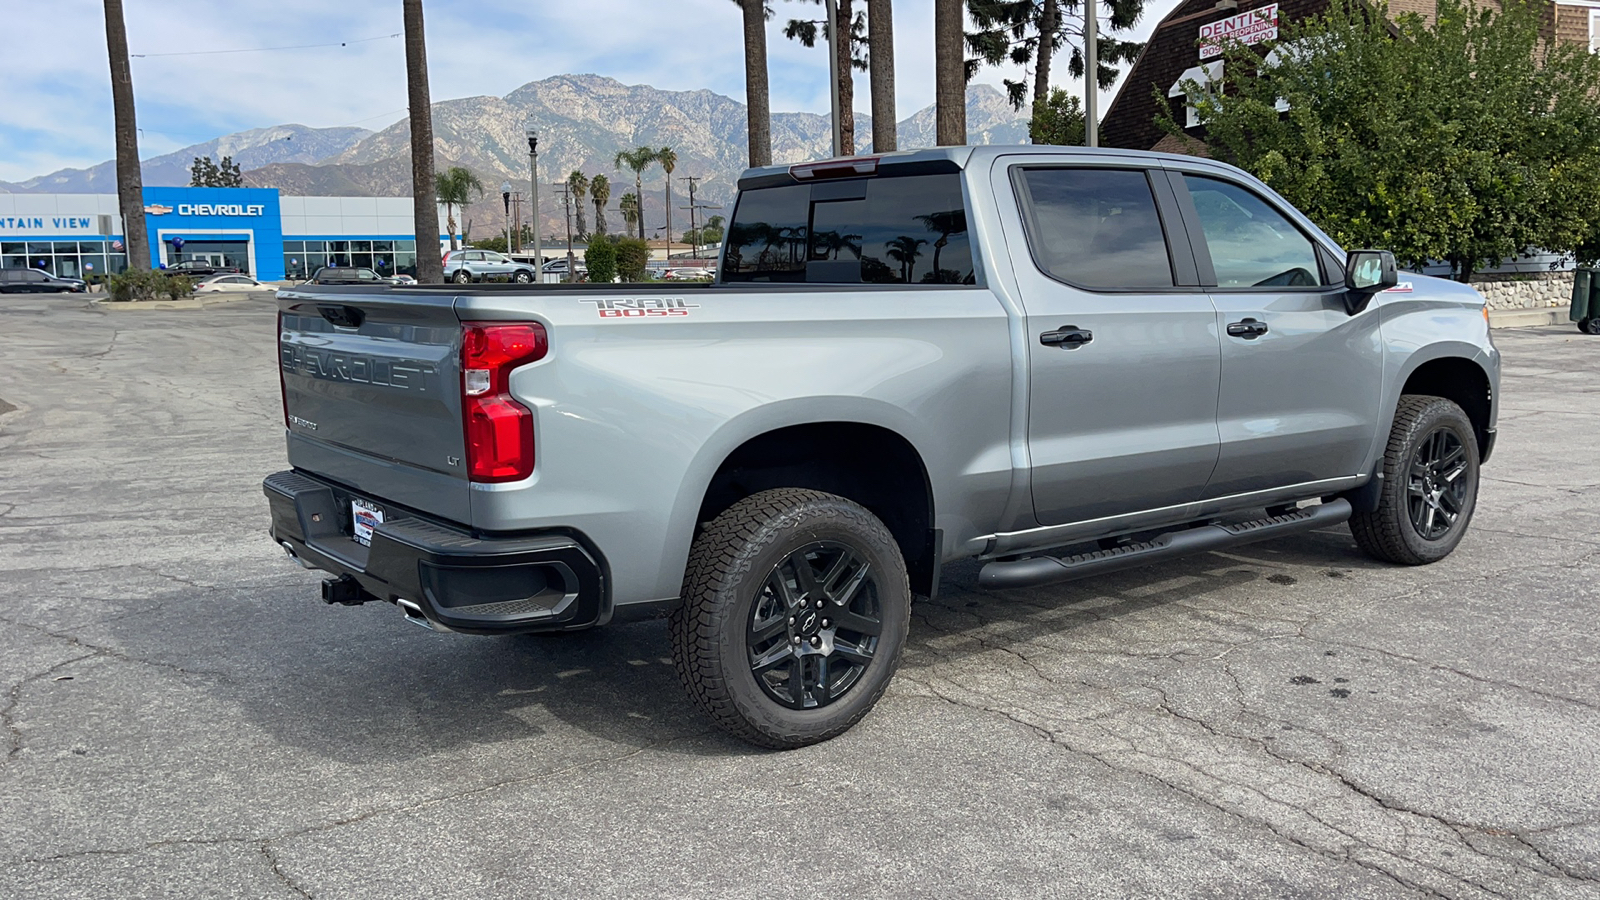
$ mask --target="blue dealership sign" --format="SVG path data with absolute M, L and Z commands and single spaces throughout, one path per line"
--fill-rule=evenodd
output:
M 145 187 L 143 191 L 145 217 L 153 265 L 162 264 L 161 253 L 167 245 L 178 251 L 187 242 L 206 241 L 247 242 L 252 272 L 259 280 L 282 280 L 284 276 L 282 221 L 278 190 L 260 188 Z

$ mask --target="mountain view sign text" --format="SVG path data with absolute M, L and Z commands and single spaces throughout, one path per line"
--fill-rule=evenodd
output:
M 1265 40 L 1275 40 L 1278 36 L 1278 4 L 1274 4 L 1251 10 L 1214 22 L 1202 25 L 1199 31 L 1200 45 L 1199 58 L 1203 60 L 1221 55 L 1223 41 L 1235 41 L 1249 46 Z

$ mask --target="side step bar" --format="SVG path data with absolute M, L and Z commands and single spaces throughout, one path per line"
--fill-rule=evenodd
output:
M 1147 541 L 1065 557 L 1040 556 L 1009 561 L 991 561 L 980 570 L 979 587 L 994 590 L 1044 585 L 1106 573 L 1183 555 L 1216 550 L 1312 530 L 1345 522 L 1353 514 L 1349 500 L 1341 498 L 1281 515 L 1229 525 L 1213 524 L 1165 533 Z

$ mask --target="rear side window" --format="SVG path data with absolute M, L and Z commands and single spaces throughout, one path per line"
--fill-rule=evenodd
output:
M 883 284 L 974 284 L 975 276 L 959 174 L 892 176 L 756 189 L 742 192 L 729 230 L 721 279 L 725 282 L 858 283 Z
M 1085 288 L 1110 290 L 1171 287 L 1175 282 L 1165 235 L 1148 177 L 1144 171 L 1095 168 L 1030 168 L 1022 170 L 1020 178 L 1025 196 L 1024 215 L 1029 245 L 1038 267 L 1056 279 Z

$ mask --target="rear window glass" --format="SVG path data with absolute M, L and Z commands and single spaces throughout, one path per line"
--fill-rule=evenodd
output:
M 1143 171 L 1093 168 L 1029 168 L 1021 175 L 1027 194 L 1025 209 L 1029 244 L 1039 267 L 1055 278 L 1081 287 L 1112 290 L 1173 286 L 1175 282 L 1162 225 L 1147 176 Z
M 829 181 L 815 185 L 793 185 L 743 191 L 728 233 L 721 279 L 725 282 L 856 283 L 889 284 L 974 284 L 975 276 L 959 175 L 953 173 L 896 177 L 888 176 L 845 182 Z

